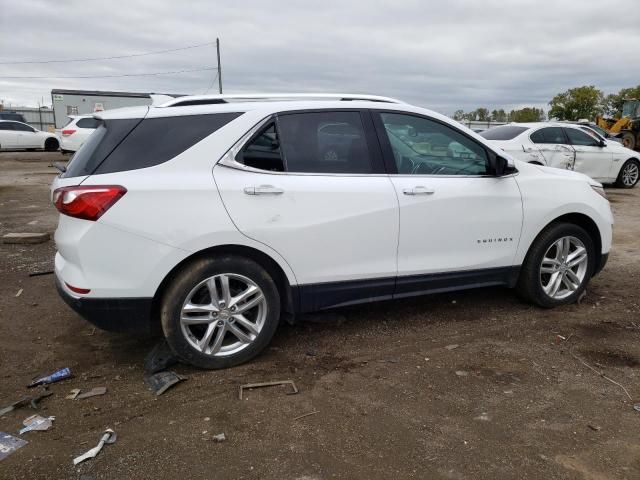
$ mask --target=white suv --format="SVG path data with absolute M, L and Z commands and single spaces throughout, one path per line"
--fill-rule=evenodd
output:
M 102 122 L 53 185 L 53 201 L 61 213 L 56 236 L 55 272 L 59 292 L 70 306 L 98 327 L 111 330 L 160 330 L 181 360 L 206 368 L 232 367 L 257 355 L 269 343 L 281 319 L 292 321 L 296 314 L 332 307 L 484 286 L 514 286 L 522 297 L 545 308 L 574 302 L 607 260 L 612 238 L 612 214 L 601 185 L 582 174 L 515 161 L 476 134 L 442 115 L 384 97 L 345 95 L 277 96 L 184 96 L 161 106 L 113 110 L 97 115 Z

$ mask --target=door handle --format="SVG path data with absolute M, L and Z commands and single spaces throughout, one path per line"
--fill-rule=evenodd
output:
M 271 185 L 261 185 L 257 186 L 250 186 L 244 188 L 244 193 L 250 195 L 279 195 L 285 192 L 283 189 L 275 187 Z
M 417 186 L 410 189 L 404 189 L 403 192 L 406 195 L 430 195 L 435 193 L 435 189 L 423 186 Z

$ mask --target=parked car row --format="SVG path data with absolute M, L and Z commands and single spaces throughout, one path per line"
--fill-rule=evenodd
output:
M 59 141 L 54 134 L 38 130 L 25 123 L 11 120 L 0 120 L 0 150 L 33 149 L 42 149 L 48 151 L 54 151 L 59 149 Z
M 607 261 L 612 241 L 612 212 L 601 183 L 575 171 L 541 166 L 555 163 L 556 144 L 563 161 L 578 165 L 575 154 L 590 135 L 574 127 L 507 126 L 490 136 L 509 136 L 508 140 L 485 139 L 443 115 L 385 97 L 316 94 L 276 96 L 262 95 L 181 97 L 162 105 L 98 113 L 100 123 L 52 186 L 52 200 L 61 214 L 56 235 L 55 280 L 61 296 L 74 309 L 96 325 L 107 330 L 162 332 L 173 351 L 184 361 L 205 368 L 225 368 L 249 360 L 268 345 L 281 320 L 292 321 L 297 314 L 346 305 L 485 286 L 514 287 L 529 302 L 547 308 L 574 302 Z M 516 137 L 520 150 L 530 147 L 541 165 L 519 160 L 501 148 Z M 617 174 L 610 168 L 599 177 L 610 180 Z M 615 161 L 624 164 L 624 154 Z
M 624 188 L 633 188 L 640 178 L 640 153 L 625 147 L 618 142 L 603 138 L 589 126 L 560 123 L 543 122 L 545 123 L 515 123 L 492 128 L 479 133 L 489 142 L 503 151 L 525 162 L 581 172 L 602 183 L 611 184 Z

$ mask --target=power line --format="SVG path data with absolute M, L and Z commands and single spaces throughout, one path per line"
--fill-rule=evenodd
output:
M 171 49 L 135 54 L 123 55 L 104 57 L 83 58 L 79 59 L 57 60 L 35 61 L 18 61 L 0 62 L 0 65 L 34 64 L 66 63 L 81 62 L 127 58 L 136 57 L 159 54 L 185 50 L 199 47 L 215 45 L 215 41 L 206 43 L 194 45 Z
M 201 71 L 217 70 L 217 67 L 205 67 L 203 68 L 193 69 L 173 71 L 130 74 L 104 75 L 67 76 L 0 76 L 0 79 L 73 79 L 96 78 L 111 78 L 124 77 L 147 76 L 178 74 Z
M 203 95 L 208 93 L 211 89 L 216 81 L 217 77 L 218 79 L 219 72 L 216 72 L 211 82 L 207 88 L 203 93 Z

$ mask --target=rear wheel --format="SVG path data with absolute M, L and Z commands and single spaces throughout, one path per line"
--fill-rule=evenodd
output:
M 264 269 L 254 261 L 241 257 L 228 255 L 219 257 L 199 259 L 181 270 L 167 290 L 162 301 L 161 318 L 163 332 L 172 350 L 184 361 L 200 368 L 215 369 L 230 367 L 248 361 L 262 351 L 271 340 L 278 326 L 280 314 L 280 296 L 274 281 Z
M 593 241 L 587 232 L 577 225 L 565 223 L 556 223 L 548 227 L 540 234 L 531 247 L 523 265 L 518 283 L 516 288 L 520 296 L 526 300 L 546 308 L 550 308 L 575 302 L 586 287 L 593 273 L 595 264 L 595 251 Z
M 622 142 L 623 146 L 632 150 L 634 150 L 636 146 L 636 135 L 632 132 L 625 132 L 622 136 Z
M 44 147 L 45 151 L 54 151 L 58 150 L 59 146 L 59 144 L 57 140 L 52 138 L 50 138 L 45 141 L 45 143 Z
M 640 178 L 640 162 L 634 159 L 630 159 L 624 164 L 619 173 L 618 177 L 616 181 L 616 186 L 623 188 L 631 188 L 635 186 Z

